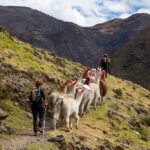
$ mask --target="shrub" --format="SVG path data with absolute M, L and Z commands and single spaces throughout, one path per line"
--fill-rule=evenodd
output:
M 4 32 L 5 30 L 4 26 L 0 26 L 0 32 Z
M 143 127 L 141 126 L 138 131 L 139 131 L 139 132 L 141 135 L 141 139 L 145 141 L 149 141 L 150 137 L 150 133 L 148 129 L 145 127 Z
M 123 94 L 121 89 L 113 89 L 113 90 L 117 96 L 122 97 Z
M 146 116 L 142 118 L 141 121 L 142 124 L 148 126 L 150 126 L 150 116 Z
M 5 99 L 9 97 L 9 93 L 6 87 L 0 85 L 0 99 Z

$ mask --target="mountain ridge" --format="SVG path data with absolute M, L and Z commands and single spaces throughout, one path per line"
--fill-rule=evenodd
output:
M 88 28 L 86 27 L 81 27 L 73 23 L 61 21 L 50 16 L 33 9 L 25 7 L 8 7 L 0 6 L 0 25 L 4 25 L 10 31 L 11 35 L 15 36 L 21 40 L 29 43 L 36 47 L 39 47 L 51 51 L 59 56 L 65 57 L 89 66 L 97 66 L 99 62 L 100 57 L 102 56 L 103 52 L 107 52 L 112 54 L 124 45 L 144 27 L 150 24 L 150 15 L 146 13 L 146 16 L 140 15 L 138 14 L 139 18 L 135 17 L 136 26 L 133 21 L 132 24 L 132 16 L 127 19 L 121 21 L 129 22 L 128 26 L 121 26 L 121 30 L 112 31 L 115 34 L 108 34 L 108 31 L 103 32 L 99 32 L 93 27 Z M 111 25 L 111 21 L 99 26 L 110 26 L 114 30 L 113 27 L 117 24 Z M 123 28 L 125 28 L 128 32 L 123 31 Z M 136 20 L 138 20 L 138 25 L 136 21 Z M 117 22 L 118 26 L 119 28 L 119 24 Z M 130 23 L 131 20 L 131 25 Z
M 117 51 L 116 52 L 113 56 L 112 70 L 112 74 L 113 74 L 121 78 L 133 81 L 137 83 L 150 90 L 150 85 L 148 81 L 150 80 L 150 75 L 149 77 L 150 71 L 150 43 L 149 45 L 150 38 L 149 34 L 150 30 L 150 26 L 144 28 L 139 34 L 125 45 L 126 46 Z

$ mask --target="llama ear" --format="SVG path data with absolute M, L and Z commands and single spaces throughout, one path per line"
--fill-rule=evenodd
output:
M 73 85 L 77 85 L 75 84 L 79 81 L 75 80 L 73 83 Z
M 77 87 L 75 91 L 78 92 L 79 90 Z
M 85 90 L 85 88 L 83 88 L 81 92 L 83 93 Z

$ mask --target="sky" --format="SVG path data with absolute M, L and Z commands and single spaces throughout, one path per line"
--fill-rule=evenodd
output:
M 67 21 L 75 23 L 81 26 L 92 26 L 99 23 L 102 23 L 115 18 L 126 18 L 136 13 L 149 13 L 150 15 L 150 0 L 0 0 L 0 5 L 7 6 L 24 6 L 32 8 L 38 10 L 56 18 L 65 21 Z

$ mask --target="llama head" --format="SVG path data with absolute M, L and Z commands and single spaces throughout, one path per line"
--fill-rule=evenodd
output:
M 84 84 L 78 84 L 75 90 L 75 99 L 79 97 L 80 95 L 84 93 L 85 89 L 86 88 L 82 85 Z
M 100 76 L 101 76 L 102 72 L 102 69 L 98 67 L 96 70 L 97 75 Z
M 106 73 L 103 69 L 101 73 L 101 78 L 105 78 L 106 77 Z
M 90 72 L 92 75 L 96 74 L 96 69 L 94 68 L 92 68 Z

